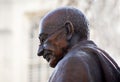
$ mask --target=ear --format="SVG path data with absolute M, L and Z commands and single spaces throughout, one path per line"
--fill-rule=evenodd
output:
M 65 24 L 65 26 L 67 33 L 67 39 L 70 40 L 74 32 L 74 28 L 72 22 L 71 21 L 67 21 Z

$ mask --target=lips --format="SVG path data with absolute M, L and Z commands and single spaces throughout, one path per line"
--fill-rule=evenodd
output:
M 44 57 L 43 58 L 47 60 L 49 63 L 50 57 L 49 56 L 51 55 L 47 54 L 42 56 Z
M 45 50 L 43 56 L 43 58 L 47 60 L 49 62 L 52 57 L 52 51 L 48 50 Z

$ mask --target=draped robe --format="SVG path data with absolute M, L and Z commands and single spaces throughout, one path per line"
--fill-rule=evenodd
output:
M 120 69 L 116 62 L 103 50 L 97 47 L 97 46 L 94 42 L 89 40 L 85 40 L 80 42 L 74 46 L 73 45 L 72 49 L 68 50 L 68 53 L 59 61 L 54 70 L 54 71 L 51 76 L 49 80 L 49 82 L 120 82 Z

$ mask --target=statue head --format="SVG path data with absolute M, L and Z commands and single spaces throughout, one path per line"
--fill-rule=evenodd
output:
M 50 66 L 53 67 L 55 67 L 57 64 L 65 55 L 74 45 L 83 40 L 87 40 L 89 37 L 89 32 L 88 23 L 86 18 L 83 13 L 79 10 L 75 8 L 69 7 L 62 7 L 64 8 L 59 8 L 50 12 L 44 16 L 40 22 L 40 30 L 39 37 L 40 43 L 38 51 L 38 56 L 42 56 L 48 61 Z

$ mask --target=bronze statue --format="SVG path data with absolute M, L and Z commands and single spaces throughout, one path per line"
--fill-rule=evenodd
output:
M 50 66 L 54 68 L 55 68 L 49 80 L 49 82 L 120 82 L 120 69 L 119 67 L 113 59 L 103 50 L 97 47 L 97 46 L 93 41 L 89 40 L 89 27 L 88 22 L 86 18 L 83 13 L 79 10 L 75 8 L 69 7 L 62 7 L 64 8 L 59 8 L 53 11 L 52 11 L 43 17 L 40 23 L 40 32 L 39 37 L 40 43 L 38 52 L 38 56 L 42 56 L 48 61 Z

